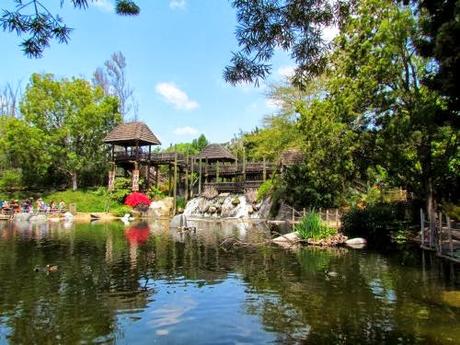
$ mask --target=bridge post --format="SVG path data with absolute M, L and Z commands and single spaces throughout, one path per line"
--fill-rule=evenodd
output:
M 189 173 L 188 169 L 189 165 L 189 157 L 187 153 L 186 157 L 185 168 L 185 200 L 187 201 L 189 197 Z
M 201 195 L 202 189 L 202 159 L 200 156 L 199 161 L 199 179 L 198 184 L 199 182 L 198 189 L 198 194 Z

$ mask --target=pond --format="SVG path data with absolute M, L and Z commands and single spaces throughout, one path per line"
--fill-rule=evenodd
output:
M 200 222 L 196 233 L 182 233 L 170 230 L 167 223 L 139 224 L 126 227 L 120 223 L 102 224 L 10 224 L 3 221 L 0 225 L 0 344 L 262 344 L 271 343 L 296 344 L 460 344 L 460 273 L 458 268 L 415 250 L 384 255 L 369 251 L 312 249 L 286 250 L 264 243 L 271 234 L 264 224 Z M 221 245 L 223 240 L 231 236 L 240 239 L 235 245 Z M 47 264 L 59 266 L 54 273 L 44 269 Z

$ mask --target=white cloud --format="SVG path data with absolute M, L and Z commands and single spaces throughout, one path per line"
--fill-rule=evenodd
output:
M 174 132 L 175 135 L 184 136 L 189 136 L 196 135 L 198 134 L 198 130 L 194 128 L 187 126 L 186 127 L 182 127 L 178 128 L 175 129 Z
M 187 94 L 179 88 L 173 83 L 169 82 L 163 82 L 157 84 L 155 88 L 156 92 L 161 95 L 166 102 L 172 104 L 176 109 L 191 110 L 198 108 L 199 106 L 198 102 L 191 100 Z
M 186 5 L 186 0 L 170 0 L 169 5 L 171 9 L 185 9 Z
M 96 0 L 93 2 L 91 2 L 92 5 L 97 8 L 105 12 L 114 12 L 114 7 L 113 3 L 109 0 Z
M 281 66 L 277 71 L 278 75 L 282 77 L 283 78 L 290 78 L 294 75 L 295 67 L 293 66 Z

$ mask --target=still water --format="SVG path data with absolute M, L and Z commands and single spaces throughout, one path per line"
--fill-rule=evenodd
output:
M 169 229 L 167 224 L 160 223 L 125 226 L 119 223 L 107 224 L 71 224 L 15 225 L 2 222 L 0 226 L 0 344 L 263 344 L 270 343 L 295 344 L 460 344 L 460 289 L 459 268 L 415 251 L 384 255 L 369 251 L 304 249 L 298 250 L 285 250 L 264 243 L 271 231 L 264 225 L 236 223 L 199 223 L 197 234 L 182 234 Z M 239 238 L 242 242 L 256 244 L 250 246 L 223 240 L 229 237 Z M 43 269 L 47 264 L 59 266 L 55 273 Z

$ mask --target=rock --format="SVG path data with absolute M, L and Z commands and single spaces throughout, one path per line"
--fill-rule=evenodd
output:
M 183 227 L 187 227 L 187 219 L 185 215 L 184 214 L 180 214 L 173 217 L 170 223 L 170 227 L 175 228 Z
M 253 206 L 249 205 L 248 206 L 247 208 L 248 214 L 253 214 L 254 213 L 254 209 Z
M 240 199 L 237 197 L 236 197 L 232 199 L 232 205 L 236 206 L 240 204 Z
M 293 232 L 274 238 L 272 241 L 276 243 L 294 243 L 299 241 L 300 239 L 300 238 L 297 232 Z
M 360 249 L 364 248 L 367 244 L 367 240 L 363 238 L 353 238 L 345 241 L 345 245 L 351 248 L 356 249 Z
M 230 196 L 230 193 L 220 193 L 219 196 L 224 198 L 224 199 L 229 196 Z
M 152 202 L 150 206 L 152 213 L 155 218 L 168 218 L 171 216 L 173 208 L 174 208 L 174 198 L 170 197 L 167 197 L 161 200 Z
M 210 206 L 208 210 L 209 213 L 213 214 L 217 212 L 217 208 L 214 206 Z

